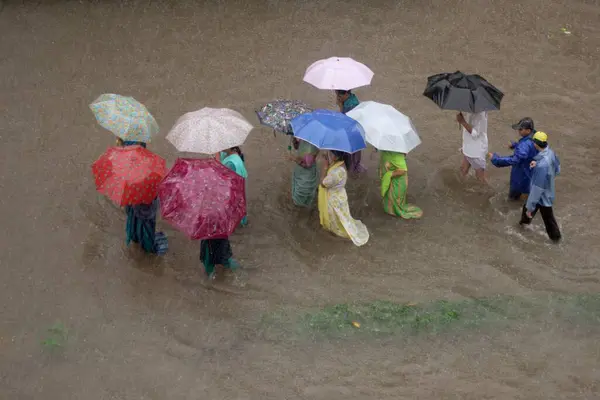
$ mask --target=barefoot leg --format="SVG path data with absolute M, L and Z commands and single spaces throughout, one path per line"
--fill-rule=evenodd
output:
M 471 166 L 469 162 L 466 157 L 463 157 L 463 158 L 460 169 L 462 178 L 463 177 L 466 177 L 469 171 Z
M 485 171 L 484 169 L 480 169 L 476 170 L 476 178 L 482 183 L 487 185 L 488 183 Z

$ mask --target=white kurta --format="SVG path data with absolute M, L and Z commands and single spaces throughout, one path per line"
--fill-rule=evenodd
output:
M 473 114 L 463 113 L 465 117 L 466 122 L 472 126 L 472 131 L 470 134 L 463 126 L 462 130 L 463 136 L 463 146 L 462 151 L 465 156 L 472 158 L 487 160 L 486 159 L 488 151 L 487 123 L 487 111 Z

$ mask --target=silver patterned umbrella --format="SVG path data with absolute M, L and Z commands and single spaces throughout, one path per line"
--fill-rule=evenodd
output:
M 302 101 L 294 100 L 288 100 L 280 99 L 266 104 L 256 111 L 260 123 L 273 129 L 278 132 L 289 135 L 293 134 L 290 124 L 290 121 L 296 117 L 303 114 L 312 112 L 314 110 L 308 105 Z

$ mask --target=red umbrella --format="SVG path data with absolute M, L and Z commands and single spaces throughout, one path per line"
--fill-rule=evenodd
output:
M 96 187 L 99 192 L 107 196 L 113 201 L 120 206 L 140 204 L 150 204 L 157 197 L 158 185 L 167 172 L 165 159 L 140 146 L 135 145 L 124 147 L 110 147 L 92 166 L 92 170 L 95 180 Z
M 225 238 L 231 235 L 246 213 L 245 179 L 213 159 L 197 159 L 179 158 L 159 186 L 159 199 L 163 219 L 193 239 Z

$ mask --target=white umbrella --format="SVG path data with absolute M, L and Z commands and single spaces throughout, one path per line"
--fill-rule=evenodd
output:
M 407 153 L 417 147 L 421 142 L 415 127 L 409 117 L 403 114 L 392 106 L 371 101 L 367 101 L 361 103 L 346 114 L 360 123 L 365 131 L 365 140 L 379 150 Z
M 177 151 L 207 154 L 213 154 L 229 148 L 242 145 L 253 126 L 239 113 L 233 110 L 224 108 L 219 109 L 206 107 L 196 111 L 187 113 L 180 117 L 166 137 L 177 149 Z

